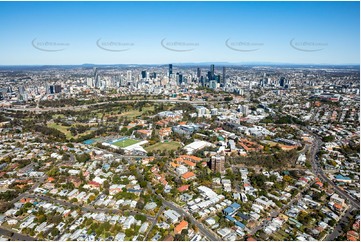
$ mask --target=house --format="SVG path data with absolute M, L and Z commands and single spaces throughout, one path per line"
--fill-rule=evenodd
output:
M 149 223 L 148 222 L 144 222 L 141 226 L 139 230 L 139 233 L 142 233 L 140 234 L 145 233 L 149 226 Z
M 350 183 L 352 182 L 352 179 L 348 177 L 346 177 L 342 175 L 336 175 L 335 177 L 335 181 L 339 182 Z
M 188 228 L 188 222 L 184 220 L 180 222 L 174 229 L 174 233 L 176 234 L 180 234 L 182 231 L 183 230 Z
M 126 236 L 124 233 L 121 232 L 117 234 L 114 239 L 116 241 L 124 241 L 124 240 Z
M 189 180 L 197 178 L 196 177 L 194 173 L 192 172 L 186 172 L 186 173 L 182 175 L 182 178 L 186 180 Z
M 137 130 L 136 132 L 141 138 L 145 139 L 150 138 L 152 134 L 152 130 Z
M 234 214 L 235 213 L 235 209 L 234 211 L 233 207 L 230 206 L 228 207 L 223 210 L 223 214 L 228 216 L 229 215 L 230 216 Z
M 188 190 L 190 186 L 191 185 L 184 185 L 176 189 L 179 191 L 180 192 L 188 191 Z
M 164 137 L 170 136 L 172 132 L 172 131 L 171 127 L 166 127 L 168 128 L 161 128 L 159 131 L 159 136 L 162 138 L 160 139 L 164 139 Z
M 336 193 L 334 193 L 330 198 L 330 202 L 335 202 L 333 203 L 340 204 L 342 206 L 344 206 L 345 202 L 345 200 L 339 197 L 340 196 Z
M 359 234 L 355 231 L 351 230 L 347 232 L 347 240 L 350 241 L 359 241 Z
M 168 210 L 164 212 L 164 216 L 168 219 L 173 223 L 177 223 L 179 219 L 181 216 L 180 214 L 173 210 Z
M 171 235 L 166 236 L 163 240 L 164 241 L 174 241 L 174 237 Z

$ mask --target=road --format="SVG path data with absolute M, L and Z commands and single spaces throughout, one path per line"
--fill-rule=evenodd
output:
M 45 176 L 41 178 L 36 182 L 34 184 L 29 190 L 25 193 L 20 194 L 19 196 L 10 201 L 10 203 L 14 203 L 25 197 L 29 196 L 29 192 L 32 192 L 33 191 L 43 183 L 43 182 L 49 177 L 45 175 Z
M 5 110 L 16 111 L 38 112 L 44 112 L 51 111 L 56 112 L 54 111 L 71 110 L 78 110 L 87 109 L 92 106 L 99 105 L 101 105 L 111 103 L 119 103 L 140 102 L 145 102 L 166 103 L 182 103 L 199 104 L 199 105 L 208 103 L 213 101 L 205 101 L 197 100 L 193 101 L 185 100 L 172 100 L 162 99 L 152 100 L 142 99 L 144 100 L 139 99 L 137 100 L 124 100 L 112 101 L 102 102 L 91 104 L 89 104 L 76 106 L 56 107 L 58 108 L 53 107 L 49 107 L 41 108 L 37 106 L 38 107 L 30 108 L 5 108 Z
M 36 241 L 36 238 L 18 233 L 15 232 L 9 229 L 2 227 L 0 227 L 0 235 L 2 235 L 9 238 L 10 239 L 14 241 Z
M 326 176 L 317 159 L 316 160 L 316 155 L 320 148 L 322 144 L 322 142 L 318 136 L 313 135 L 314 139 L 313 143 L 311 147 L 311 153 L 310 151 L 311 157 L 311 164 L 313 173 L 315 173 L 323 182 L 327 182 L 341 197 L 347 201 L 354 207 L 360 210 L 360 206 L 359 201 L 357 201 L 346 193 L 346 192 L 342 190 L 335 184 Z
M 159 217 L 163 211 L 164 210 L 164 206 L 161 206 L 151 225 L 149 229 L 148 230 L 148 231 L 144 237 L 143 241 L 145 241 L 147 239 L 148 235 L 153 228 L 157 222 Z
M 149 190 L 150 189 L 154 195 L 158 197 L 166 207 L 168 207 L 173 210 L 175 211 L 184 217 L 188 217 L 192 224 L 194 224 L 197 228 L 198 226 L 199 231 L 211 241 L 219 241 L 221 240 L 214 232 L 209 230 L 205 227 L 204 227 L 202 223 L 198 222 L 193 216 L 186 212 L 183 208 L 179 207 L 171 202 L 170 202 L 166 200 L 161 196 L 155 193 L 155 192 L 151 185 L 148 182 L 147 186 Z
M 148 220 L 152 220 L 155 218 L 152 216 L 148 215 L 135 211 L 121 210 L 117 209 L 105 208 L 95 208 L 89 205 L 82 205 L 69 202 L 42 195 L 38 195 L 26 194 L 25 196 L 33 198 L 37 198 L 42 200 L 59 204 L 63 206 L 72 207 L 70 208 L 75 208 L 79 207 L 83 212 L 105 213 L 112 214 L 122 214 L 125 212 L 129 212 L 129 214 L 134 216 L 138 214 L 146 216 Z
M 310 187 L 313 183 L 310 183 L 304 188 L 292 199 L 285 205 L 280 209 L 276 210 L 273 210 L 270 212 L 271 218 L 275 218 L 276 217 L 281 213 L 282 213 L 301 198 L 303 192 L 309 189 Z M 251 230 L 250 234 L 253 235 L 259 230 L 265 227 L 269 220 L 264 219 L 262 223 L 262 224 L 259 225 Z
M 348 217 L 350 216 L 353 209 L 351 206 L 344 214 L 338 222 L 336 226 L 332 232 L 327 236 L 325 240 L 328 241 L 333 241 L 339 236 L 343 234 L 343 232 L 341 224 L 347 224 L 349 223 L 349 219 Z
M 205 228 L 202 223 L 198 222 L 193 216 L 188 213 L 183 209 L 175 205 L 171 202 L 167 201 L 162 197 L 158 195 L 157 195 L 162 201 L 164 205 L 165 205 L 173 210 L 174 210 L 181 215 L 185 217 L 188 217 L 191 222 L 192 223 L 197 226 L 200 232 L 204 235 L 211 241 L 219 241 L 221 240 L 212 230 L 212 232 Z

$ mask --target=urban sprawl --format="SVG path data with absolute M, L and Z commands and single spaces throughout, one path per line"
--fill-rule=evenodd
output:
M 189 241 L 278 240 L 360 240 L 360 74 L 358 66 L 280 66 L 168 65 L 61 66 L 28 66 L 0 67 L 0 240 L 125 241 L 161 241 L 184 240 Z

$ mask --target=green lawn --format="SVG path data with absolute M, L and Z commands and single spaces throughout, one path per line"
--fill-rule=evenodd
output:
M 159 142 L 153 145 L 146 147 L 145 150 L 149 152 L 149 151 L 160 150 L 177 150 L 181 145 L 180 143 L 175 141 L 170 141 L 172 142 L 165 142 L 163 143 Z
M 114 143 L 111 143 L 114 145 L 122 148 L 135 144 L 140 142 L 139 140 L 129 139 L 122 141 L 118 141 Z
M 54 122 L 51 122 L 47 123 L 47 125 L 48 127 L 56 129 L 60 131 L 65 134 L 67 139 L 71 138 L 73 137 L 70 131 L 66 130 L 71 127 L 67 127 L 60 124 L 52 123 Z
M 133 110 L 125 112 L 120 114 L 119 116 L 126 116 L 128 118 L 134 118 L 138 116 L 140 116 L 147 111 L 154 111 L 154 106 L 150 106 L 152 107 L 143 107 L 142 111 L 137 110 Z

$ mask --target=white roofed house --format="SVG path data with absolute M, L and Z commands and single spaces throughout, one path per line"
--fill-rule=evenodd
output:
M 136 221 L 134 217 L 132 216 L 128 216 L 130 217 L 127 217 L 123 224 L 123 228 L 125 229 L 129 229 L 132 225 L 132 224 L 136 223 Z
M 173 223 L 176 223 L 180 220 L 178 219 L 182 216 L 180 214 L 173 210 L 168 210 L 164 212 L 164 216 L 168 219 Z

